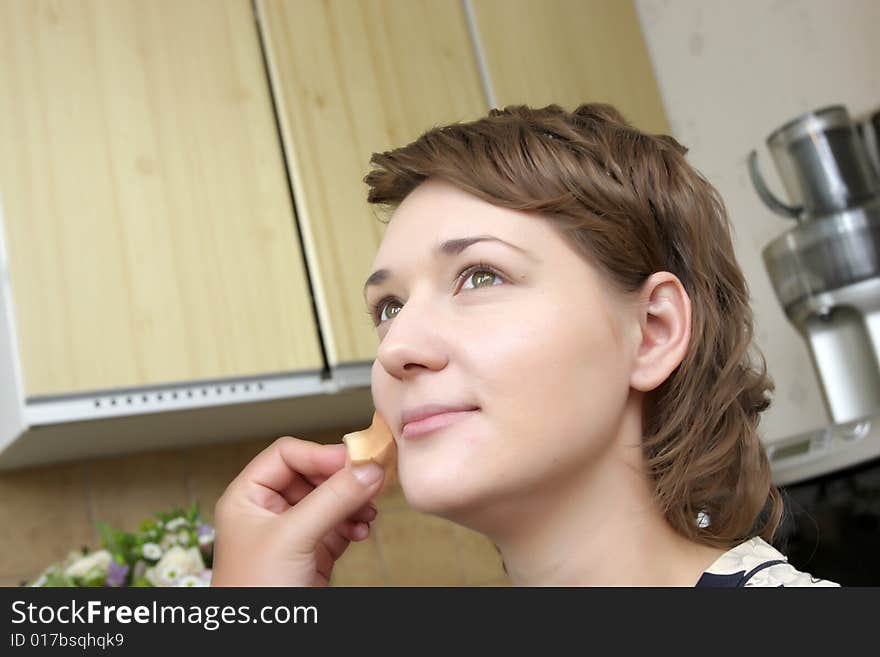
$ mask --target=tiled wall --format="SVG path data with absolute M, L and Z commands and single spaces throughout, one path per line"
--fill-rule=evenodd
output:
M 203 446 L 54 465 L 0 474 L 0 585 L 15 586 L 33 578 L 49 564 L 64 558 L 70 550 L 85 546 L 99 548 L 96 520 L 130 531 L 135 531 L 139 523 L 156 512 L 198 501 L 204 517 L 212 520 L 214 504 L 227 485 L 253 456 L 272 442 L 274 438 L 237 443 Z M 508 584 L 498 553 L 485 537 L 445 520 L 415 512 L 408 505 L 399 488 L 390 489 L 375 501 L 379 511 L 369 539 L 351 544 L 334 569 L 331 586 L 503 586 Z M 363 427 L 347 427 L 324 434 L 298 436 L 322 442 L 338 442 L 344 433 Z

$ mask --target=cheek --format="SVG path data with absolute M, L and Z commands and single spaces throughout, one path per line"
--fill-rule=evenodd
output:
M 562 310 L 529 314 L 530 321 L 485 322 L 476 340 L 473 333 L 467 347 L 457 348 L 456 369 L 467 397 L 479 401 L 483 408 L 468 429 L 449 433 L 449 439 L 423 443 L 417 450 L 401 444 L 399 467 L 401 485 L 411 506 L 417 510 L 434 513 L 473 501 L 464 491 L 490 491 L 504 495 L 581 468 L 584 463 L 594 460 L 610 443 L 629 390 L 618 345 L 608 324 L 599 325 L 588 310 L 566 316 Z M 382 376 L 376 376 L 373 391 L 381 404 Z
M 597 322 L 593 313 L 583 312 L 566 315 L 561 311 L 544 315 L 560 318 L 556 321 L 539 320 L 521 324 L 515 332 L 510 332 L 494 344 L 494 358 L 486 398 L 493 421 L 500 421 L 506 434 L 528 443 L 546 436 L 561 440 L 583 438 L 585 434 L 603 433 L 609 431 L 627 397 L 629 387 L 624 358 L 610 324 Z
M 377 358 L 373 364 L 371 374 L 371 392 L 372 398 L 375 408 L 388 424 L 397 438 L 396 423 L 397 417 L 389 417 L 389 405 L 392 401 L 389 376 L 383 369 Z

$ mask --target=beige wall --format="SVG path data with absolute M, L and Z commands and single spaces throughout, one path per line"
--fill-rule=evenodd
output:
M 0 566 L 0 586 L 16 586 L 35 577 L 46 566 L 65 557 L 69 551 L 86 545 L 95 550 L 99 544 L 94 522 L 103 521 L 125 530 L 135 531 L 139 523 L 156 512 L 198 501 L 205 518 L 211 520 L 215 503 L 227 485 L 255 454 L 273 441 L 274 437 L 239 443 L 161 451 L 51 466 L 0 474 Z M 426 585 L 503 586 L 508 584 L 498 553 L 485 537 L 444 520 L 412 511 L 399 488 L 393 488 L 375 501 L 379 511 L 370 539 L 352 544 L 335 567 L 331 583 L 337 586 Z M 343 434 L 362 427 L 343 427 L 328 434 L 300 435 L 322 442 L 338 442 Z
M 798 115 L 831 104 L 845 104 L 855 118 L 880 105 L 880 3 L 875 0 L 737 0 L 636 0 L 637 8 L 674 136 L 690 148 L 689 160 L 718 188 L 728 207 L 734 227 L 736 252 L 751 289 L 757 324 L 757 339 L 777 384 L 774 404 L 763 416 L 761 429 L 768 441 L 820 427 L 829 421 L 805 344 L 787 320 L 775 297 L 761 259 L 761 248 L 792 225 L 763 207 L 748 179 L 746 156 L 755 147 L 772 188 L 782 197 L 783 191 L 763 141 L 772 130 Z

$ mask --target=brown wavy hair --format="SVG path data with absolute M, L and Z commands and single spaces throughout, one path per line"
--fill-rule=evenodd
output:
M 534 212 L 556 223 L 567 239 L 623 293 L 635 293 L 652 273 L 665 270 L 677 276 L 691 298 L 692 326 L 689 348 L 682 362 L 661 385 L 646 394 L 643 411 L 643 450 L 658 500 L 668 523 L 682 535 L 707 545 L 728 548 L 757 535 L 771 542 L 784 514 L 780 492 L 772 483 L 769 461 L 757 432 L 760 413 L 768 408 L 774 385 L 759 349 L 760 369 L 753 364 L 749 354 L 754 330 L 747 283 L 735 257 L 727 211 L 718 191 L 684 158 L 688 150 L 671 136 L 637 131 L 611 104 L 582 104 L 571 114 L 555 103 L 538 110 L 521 104 L 493 110 L 478 120 L 433 127 L 407 146 L 371 155 L 372 170 L 362 179 L 369 187 L 368 202 L 392 210 L 425 179 L 436 176 L 493 205 Z

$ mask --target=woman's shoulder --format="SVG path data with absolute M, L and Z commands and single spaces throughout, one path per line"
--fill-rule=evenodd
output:
M 789 564 L 786 556 L 759 537 L 754 537 L 723 553 L 705 572 L 695 586 L 700 587 L 796 587 L 807 586 L 836 587 L 841 585 L 831 581 L 814 577 L 809 573 L 799 571 Z

